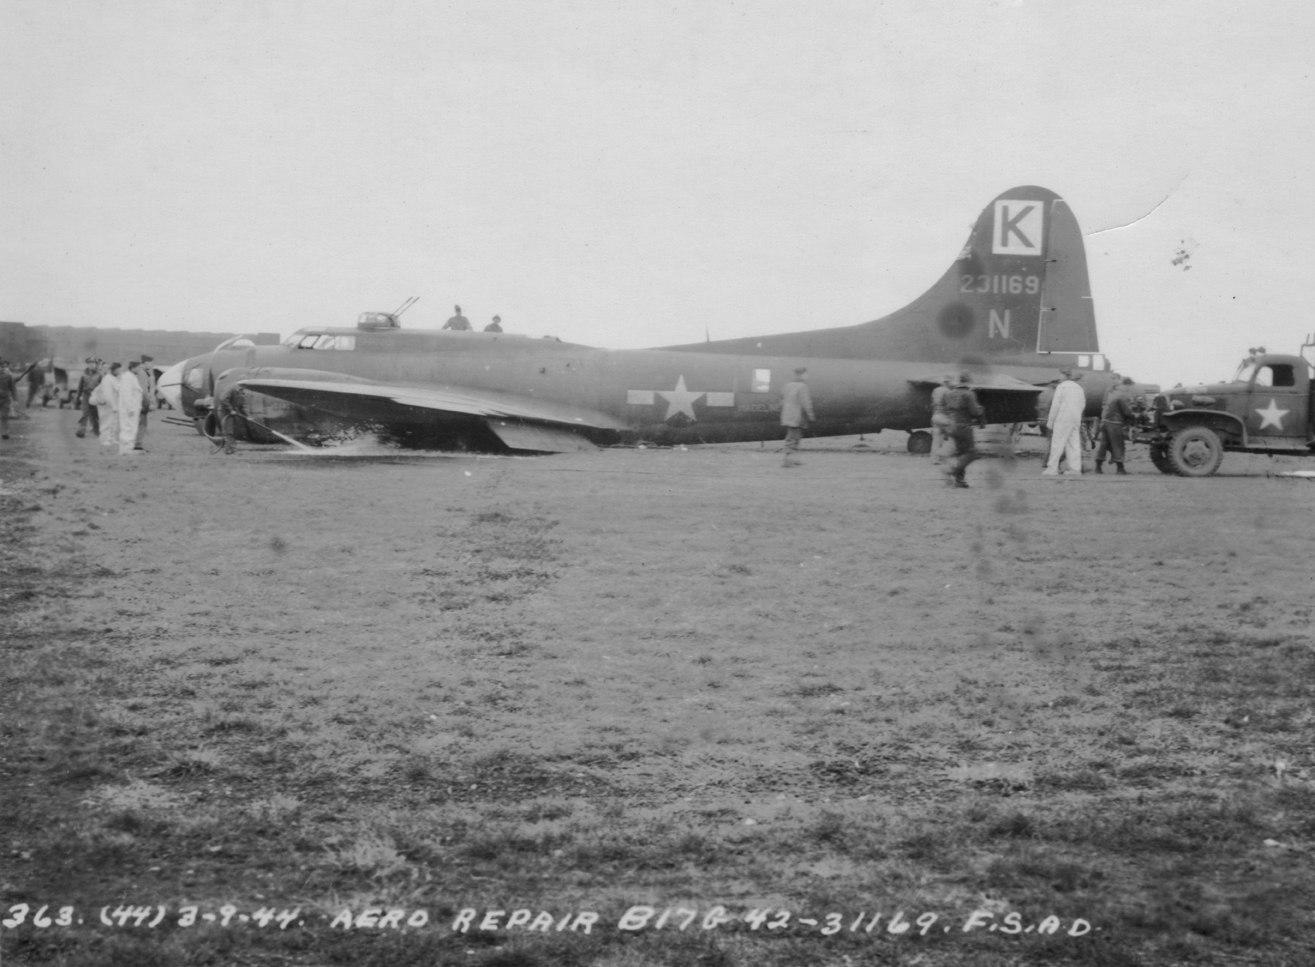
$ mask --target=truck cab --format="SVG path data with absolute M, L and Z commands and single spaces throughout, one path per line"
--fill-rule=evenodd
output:
M 1208 476 L 1217 470 L 1225 451 L 1261 453 L 1310 454 L 1315 440 L 1312 423 L 1312 366 L 1301 356 L 1268 354 L 1263 349 L 1251 351 L 1230 382 L 1176 388 L 1156 395 L 1133 438 L 1150 444 L 1152 461 L 1163 472 L 1193 477 Z

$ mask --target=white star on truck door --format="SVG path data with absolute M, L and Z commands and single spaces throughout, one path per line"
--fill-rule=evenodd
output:
M 678 413 L 683 413 L 692 420 L 697 420 L 693 408 L 693 403 L 706 394 L 702 392 L 687 391 L 682 373 L 673 391 L 656 391 L 658 395 L 670 403 L 664 420 L 669 420 Z
M 1282 419 L 1290 410 L 1281 409 L 1277 407 L 1276 400 L 1272 397 L 1267 408 L 1256 408 L 1255 410 L 1262 418 L 1259 429 L 1263 430 L 1270 425 L 1279 430 L 1283 429 Z

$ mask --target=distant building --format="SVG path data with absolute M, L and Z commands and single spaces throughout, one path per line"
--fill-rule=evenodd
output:
M 209 352 L 238 333 L 203 333 L 159 330 L 56 326 L 29 326 L 21 322 L 0 321 L 0 356 L 14 363 L 26 364 L 37 360 L 54 359 L 57 365 L 80 367 L 86 357 L 126 363 L 145 354 L 154 357 L 157 367 Z M 261 333 L 249 336 L 256 344 L 277 345 L 281 339 L 276 333 Z

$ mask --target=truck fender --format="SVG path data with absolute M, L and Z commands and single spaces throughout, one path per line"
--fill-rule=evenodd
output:
M 1246 446 L 1248 441 L 1245 426 L 1241 419 L 1232 414 L 1215 410 L 1194 409 L 1166 410 L 1159 414 L 1160 419 L 1169 432 L 1173 433 L 1187 426 L 1204 426 L 1216 432 L 1225 444 L 1234 443 Z

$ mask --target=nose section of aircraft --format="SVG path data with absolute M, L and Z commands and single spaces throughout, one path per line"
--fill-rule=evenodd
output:
M 174 409 L 183 412 L 182 391 L 183 379 L 187 360 L 173 365 L 162 372 L 157 382 L 157 389 Z

